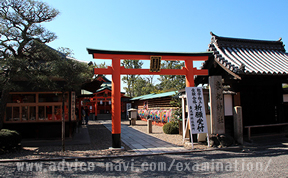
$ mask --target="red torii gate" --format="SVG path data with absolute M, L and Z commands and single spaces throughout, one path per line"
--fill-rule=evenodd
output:
M 92 54 L 94 59 L 112 59 L 112 65 L 107 68 L 94 68 L 94 74 L 112 74 L 112 132 L 112 148 L 121 148 L 121 97 L 120 90 L 121 84 L 121 74 L 140 75 L 138 74 L 147 75 L 186 75 L 186 87 L 194 87 L 194 75 L 208 75 L 208 70 L 203 69 L 199 70 L 193 67 L 193 61 L 206 61 L 212 54 L 211 52 L 193 53 L 185 53 L 163 52 L 148 52 L 126 51 L 115 51 L 92 49 L 87 49 L 89 54 Z M 162 69 L 158 72 L 152 72 L 148 69 L 127 69 L 120 65 L 121 59 L 130 60 L 150 60 L 150 57 L 161 57 L 161 60 L 178 60 L 185 61 L 185 67 L 182 67 L 182 69 Z

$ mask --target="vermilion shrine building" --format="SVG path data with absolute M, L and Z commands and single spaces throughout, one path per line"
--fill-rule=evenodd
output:
M 89 97 L 85 97 L 85 101 L 84 106 L 86 106 L 90 109 L 90 113 L 95 114 L 95 118 L 97 118 L 98 115 L 106 114 L 109 116 L 111 113 L 112 106 L 111 99 L 111 90 L 112 92 L 111 85 L 111 81 L 108 79 L 103 75 L 98 75 L 95 80 L 96 80 L 103 83 L 102 84 L 101 87 L 97 90 Z M 126 118 L 126 103 L 128 103 L 130 98 L 123 95 L 126 93 L 122 92 L 121 93 L 121 114 L 122 118 Z M 108 117 L 104 117 L 102 118 L 106 118 Z
M 43 88 L 33 89 L 34 87 L 25 80 L 14 81 L 21 86 L 22 90 L 13 91 L 9 92 L 3 123 L 3 128 L 15 130 L 19 131 L 23 138 L 52 138 L 61 136 L 61 122 L 63 114 L 63 109 L 64 107 L 65 130 L 66 136 L 72 137 L 77 125 L 76 110 L 81 108 L 80 104 L 82 99 L 80 95 L 80 91 L 66 91 L 63 99 L 61 91 L 54 91 Z M 82 88 L 88 91 L 96 91 L 100 86 L 102 82 L 95 80 L 94 81 L 83 84 Z M 54 80 L 59 85 L 65 85 L 63 80 L 55 78 Z M 69 58 L 73 61 L 77 59 Z M 65 57 L 62 53 L 58 53 L 61 54 Z

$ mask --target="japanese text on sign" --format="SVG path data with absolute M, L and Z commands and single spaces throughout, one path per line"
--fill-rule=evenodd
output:
M 161 58 L 163 57 L 159 56 L 150 56 L 150 72 L 160 72 L 161 68 Z
M 189 115 L 191 132 L 194 134 L 201 133 L 208 133 L 207 125 L 205 108 L 204 105 L 203 92 L 202 88 L 198 87 L 185 87 L 187 99 L 188 109 L 189 109 L 188 112 Z

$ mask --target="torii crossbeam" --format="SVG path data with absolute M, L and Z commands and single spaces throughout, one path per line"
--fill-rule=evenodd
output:
M 111 98 L 112 102 L 112 148 L 121 148 L 121 97 L 120 93 L 121 81 L 121 75 L 127 74 L 132 75 L 186 75 L 186 87 L 194 87 L 194 75 L 208 75 L 208 70 L 199 70 L 193 67 L 193 61 L 206 61 L 212 54 L 211 52 L 193 53 L 186 53 L 164 52 L 154 52 L 120 51 L 115 51 L 92 49 L 87 49 L 89 54 L 92 54 L 94 59 L 112 59 L 112 66 L 107 68 L 94 68 L 94 74 L 108 74 L 112 75 L 112 94 Z M 178 60 L 185 61 L 185 67 L 182 67 L 182 69 L 162 69 L 158 72 L 152 72 L 148 69 L 127 69 L 120 65 L 120 61 L 123 59 L 128 60 L 150 60 L 150 56 L 161 56 L 161 60 Z

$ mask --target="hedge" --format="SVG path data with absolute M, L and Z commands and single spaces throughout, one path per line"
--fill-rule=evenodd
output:
M 20 146 L 22 137 L 21 136 L 17 131 L 5 129 L 2 129 L 0 132 L 0 148 L 2 151 L 5 150 L 10 150 L 16 148 L 18 148 Z
M 177 122 L 170 122 L 166 123 L 163 127 L 163 132 L 166 134 L 179 134 L 179 127 Z

